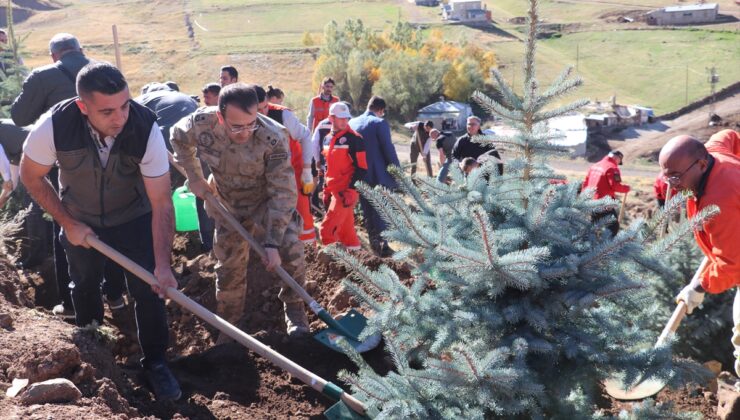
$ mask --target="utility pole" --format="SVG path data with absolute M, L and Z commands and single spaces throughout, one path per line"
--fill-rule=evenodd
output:
M 685 104 L 688 105 L 688 87 L 689 69 L 688 64 L 686 64 L 685 79 Z
M 714 66 L 709 69 L 709 78 L 708 80 L 710 84 L 711 95 L 710 104 L 709 108 L 710 116 L 714 114 L 715 106 L 715 97 L 717 84 L 719 83 L 719 75 L 716 70 Z

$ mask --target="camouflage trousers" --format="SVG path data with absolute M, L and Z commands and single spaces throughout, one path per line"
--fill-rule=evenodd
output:
M 216 212 L 211 212 L 216 222 L 216 230 L 213 251 L 218 261 L 215 267 L 217 277 L 216 286 L 217 311 L 220 316 L 232 324 L 236 324 L 243 315 L 246 302 L 247 286 L 247 271 L 250 247 L 246 240 L 223 220 L 219 216 Z M 278 249 L 282 262 L 282 267 L 302 286 L 304 285 L 306 268 L 305 264 L 304 245 L 299 238 L 302 228 L 302 220 L 296 211 L 289 223 Z M 264 221 L 265 212 L 256 211 L 249 217 L 234 215 L 259 243 L 262 243 L 264 235 L 261 225 L 255 225 L 255 221 L 259 223 Z M 300 302 L 301 298 L 287 286 L 283 285 L 278 295 L 279 299 L 286 303 Z

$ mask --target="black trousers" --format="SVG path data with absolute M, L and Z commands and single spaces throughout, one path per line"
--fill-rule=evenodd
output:
M 75 311 L 77 326 L 85 326 L 96 320 L 101 325 L 103 320 L 103 304 L 101 296 L 101 283 L 103 279 L 107 258 L 94 249 L 71 245 L 62 230 L 61 241 L 66 253 L 71 281 L 71 296 Z M 153 362 L 164 362 L 166 349 L 168 344 L 168 329 L 164 301 L 155 294 L 147 283 L 127 272 L 125 278 L 129 293 L 135 301 L 135 311 L 139 342 L 144 354 L 144 367 Z M 148 213 L 122 225 L 106 228 L 92 228 L 100 239 L 150 272 L 155 268 L 151 222 L 153 217 Z

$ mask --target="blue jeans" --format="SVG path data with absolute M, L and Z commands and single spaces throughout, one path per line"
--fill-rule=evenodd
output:
M 447 158 L 443 164 L 439 173 L 437 179 L 440 182 L 446 182 L 450 164 L 451 164 L 452 160 L 451 158 Z
M 213 247 L 213 243 L 215 224 L 214 219 L 210 218 L 204 208 L 204 201 L 196 197 L 196 206 L 199 223 L 199 234 L 202 246 L 201 247 L 201 252 L 207 252 L 211 251 Z
M 76 322 L 77 326 L 85 326 L 96 320 L 101 326 L 103 322 L 103 304 L 101 294 L 101 285 L 104 275 L 107 258 L 94 249 L 71 245 L 62 230 L 60 239 L 65 249 L 71 278 L 71 296 L 75 311 Z M 153 362 L 164 362 L 166 349 L 168 344 L 168 328 L 164 301 L 158 297 L 144 281 L 126 271 L 125 276 L 129 294 L 135 301 L 135 311 L 139 342 L 144 355 L 143 362 L 145 366 Z M 151 222 L 153 217 L 148 213 L 129 222 L 114 227 L 92 228 L 100 239 L 151 273 L 155 266 Z

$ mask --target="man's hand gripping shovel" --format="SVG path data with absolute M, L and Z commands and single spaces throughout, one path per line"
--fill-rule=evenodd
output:
M 606 380 L 604 384 L 606 392 L 615 399 L 628 401 L 644 399 L 656 394 L 662 390 L 666 385 L 665 381 L 658 379 L 650 379 L 644 380 L 631 388 L 626 388 L 621 377 L 616 376 Z M 661 346 L 670 335 L 674 333 L 687 313 L 688 305 L 683 300 L 679 300 L 677 306 L 656 342 L 655 347 Z M 694 275 L 695 278 L 700 275 L 707 263 L 707 258 L 705 257 Z

